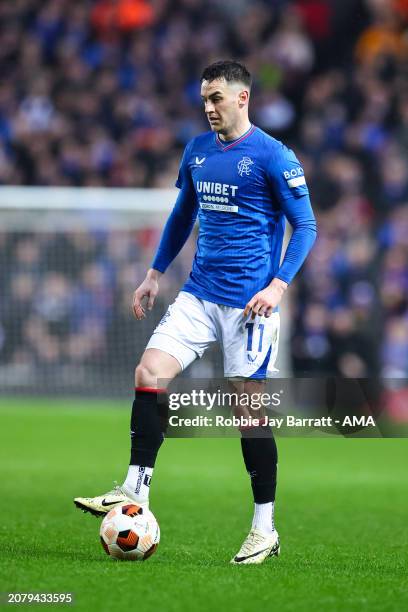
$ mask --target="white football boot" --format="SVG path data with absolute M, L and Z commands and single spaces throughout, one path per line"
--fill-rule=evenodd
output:
M 104 516 L 113 508 L 119 504 L 128 502 L 144 507 L 148 507 L 148 504 L 142 504 L 133 498 L 132 492 L 123 485 L 120 486 L 116 485 L 112 490 L 102 495 L 91 498 L 89 497 L 78 497 L 74 499 L 74 502 L 77 507 L 85 512 L 89 512 L 96 516 Z
M 252 529 L 243 543 L 239 551 L 231 561 L 232 564 L 259 564 L 269 557 L 274 556 L 279 556 L 280 552 L 280 545 L 278 533 L 275 529 L 271 534 L 266 534 L 256 529 Z

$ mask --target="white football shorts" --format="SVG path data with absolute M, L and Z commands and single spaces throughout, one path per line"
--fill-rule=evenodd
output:
M 189 293 L 182 291 L 168 309 L 155 330 L 146 348 L 154 348 L 159 349 L 175 357 L 184 371 L 196 358 L 200 358 L 211 343 L 218 341 L 222 347 L 225 377 L 241 377 L 257 379 L 263 379 L 274 376 L 278 371 L 275 367 L 278 349 L 280 322 L 279 312 L 275 312 L 269 317 L 257 316 L 252 320 L 250 315 L 244 319 L 242 309 L 216 304 L 200 299 Z

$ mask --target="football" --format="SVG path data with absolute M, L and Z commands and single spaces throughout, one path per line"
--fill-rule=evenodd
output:
M 100 530 L 100 537 L 102 545 L 107 554 L 116 559 L 143 561 L 150 557 L 157 549 L 160 538 L 160 531 L 159 526 L 152 512 L 146 508 L 130 503 L 125 503 L 117 506 L 110 511 L 103 519 Z

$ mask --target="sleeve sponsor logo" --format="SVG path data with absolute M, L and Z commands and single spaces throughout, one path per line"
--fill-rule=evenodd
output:
M 289 170 L 283 171 L 283 175 L 287 182 L 289 188 L 293 188 L 301 186 L 306 184 L 303 168 L 299 167 Z

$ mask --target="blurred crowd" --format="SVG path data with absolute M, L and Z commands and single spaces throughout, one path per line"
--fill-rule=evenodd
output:
M 6 290 L 2 301 L 0 333 L 1 365 L 10 367 L 7 374 L 20 376 L 26 373 L 29 380 L 20 380 L 20 388 L 32 384 L 33 364 L 38 365 L 46 377 L 48 384 L 74 384 L 81 371 L 86 378 L 92 370 L 97 375 L 86 383 L 91 387 L 101 374 L 108 377 L 107 382 L 117 380 L 118 385 L 124 381 L 123 391 L 128 390 L 137 353 L 141 351 L 167 305 L 164 300 L 171 294 L 170 276 L 165 279 L 162 295 L 148 321 L 136 325 L 131 313 L 131 297 L 151 258 L 158 230 L 129 230 L 103 231 L 90 229 L 77 231 L 6 233 L 0 236 L 0 283 Z M 171 276 L 180 274 L 176 266 Z M 53 373 L 57 380 L 52 380 Z
M 292 291 L 292 347 L 294 371 L 298 373 L 331 373 L 354 377 L 382 374 L 388 376 L 408 376 L 408 0 L 82 0 L 18 0 L 0 3 L 0 62 L 3 78 L 0 83 L 0 184 L 56 186 L 172 187 L 183 147 L 190 138 L 208 128 L 200 102 L 198 80 L 203 67 L 214 60 L 233 57 L 246 63 L 254 76 L 251 116 L 254 123 L 294 148 L 303 163 L 318 221 L 319 239 Z M 97 236 L 93 233 L 1 235 L 0 240 L 0 280 L 3 288 L 0 309 L 0 360 L 2 364 L 39 360 L 49 364 L 120 359 L 117 348 L 130 332 L 129 297 L 142 277 L 157 238 L 157 230 Z M 164 305 L 182 276 L 175 264 L 161 293 Z

